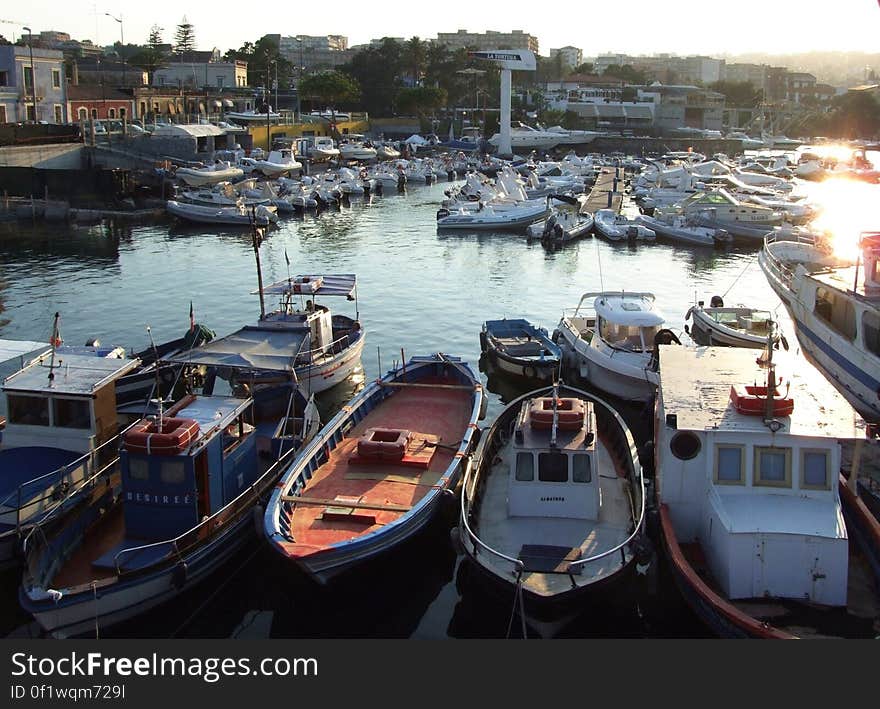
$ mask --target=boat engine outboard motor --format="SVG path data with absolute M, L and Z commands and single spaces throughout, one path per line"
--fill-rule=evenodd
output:
M 710 303 L 710 307 L 717 308 L 724 307 L 724 303 L 721 296 L 716 295 L 711 298 Z
M 632 241 L 637 239 L 639 232 L 637 227 L 633 226 L 628 226 L 626 232 L 627 238 Z

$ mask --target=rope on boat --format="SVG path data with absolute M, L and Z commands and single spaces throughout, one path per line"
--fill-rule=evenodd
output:
M 93 580 L 91 585 L 93 590 L 94 607 L 95 619 L 95 640 L 99 639 L 98 605 L 97 588 L 97 583 Z
M 738 281 L 745 273 L 751 265 L 754 259 L 748 259 L 745 266 L 740 273 L 734 280 L 731 284 L 729 288 L 722 294 L 722 299 L 726 297 L 730 291 Z
M 523 569 L 521 565 L 518 569 L 513 604 L 507 630 L 506 638 L 510 639 L 513 624 L 513 620 L 519 606 L 519 614 L 521 619 L 522 631 L 522 639 L 528 639 L 526 623 L 524 603 L 522 591 L 522 583 Z

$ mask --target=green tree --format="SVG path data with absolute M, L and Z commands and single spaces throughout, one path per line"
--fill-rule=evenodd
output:
M 356 81 L 346 74 L 339 71 L 331 71 L 325 73 L 315 74 L 304 78 L 300 84 L 299 90 L 302 97 L 319 102 L 323 105 L 329 105 L 331 112 L 331 122 L 335 124 L 335 112 L 337 105 L 357 101 L 362 93 Z
M 754 108 L 761 104 L 762 96 L 762 91 L 747 81 L 738 82 L 726 81 L 720 81 L 709 84 L 708 88 L 719 93 L 724 94 L 726 101 L 726 105 L 730 107 L 747 108 Z
M 129 58 L 128 63 L 139 68 L 141 68 L 148 72 L 148 83 L 152 84 L 154 72 L 165 64 L 167 57 L 161 46 L 163 44 L 162 37 L 162 28 L 154 24 L 151 28 L 146 46 Z
M 850 91 L 832 100 L 833 109 L 827 119 L 829 128 L 826 134 L 835 137 L 849 139 L 876 136 L 880 130 L 880 103 L 866 91 Z
M 422 72 L 426 57 L 425 44 L 421 41 L 419 37 L 415 36 L 408 40 L 404 47 L 403 60 L 407 66 L 412 80 L 412 86 L 418 86 L 422 78 Z
M 594 63 L 587 62 L 579 65 L 575 67 L 572 71 L 573 74 L 593 74 L 595 70 Z
M 419 116 L 423 128 L 427 125 L 426 121 L 427 115 L 445 106 L 447 99 L 447 94 L 445 89 L 437 87 L 414 87 L 412 88 L 404 88 L 399 91 L 397 99 L 397 104 L 401 113 L 413 113 Z
M 177 25 L 173 48 L 174 54 L 182 54 L 196 50 L 194 25 L 187 22 L 186 16 L 184 16 L 181 23 Z
M 354 56 L 351 62 L 340 68 L 341 71 L 355 80 L 362 93 L 362 108 L 372 114 L 385 116 L 394 115 L 396 108 L 397 93 L 403 85 L 401 78 L 406 71 L 403 59 L 403 45 L 390 38 L 384 38 L 380 44 L 360 51 Z
M 614 77 L 631 84 L 647 84 L 647 78 L 646 74 L 628 64 L 626 65 L 609 65 L 603 73 L 603 76 Z

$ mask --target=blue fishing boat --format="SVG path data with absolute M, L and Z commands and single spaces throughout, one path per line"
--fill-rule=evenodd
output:
M 500 373 L 536 382 L 551 382 L 557 377 L 562 357 L 561 348 L 548 335 L 547 331 L 532 324 L 524 319 L 502 319 L 485 321 L 480 336 L 481 350 L 495 369 Z
M 118 478 L 117 462 L 120 428 L 117 422 L 115 384 L 141 364 L 137 359 L 96 357 L 92 355 L 60 354 L 54 346 L 30 342 L 11 343 L 6 340 L 0 348 L 0 355 L 19 363 L 21 368 L 3 381 L 2 391 L 6 418 L 0 453 L 0 566 L 14 563 L 23 538 L 36 525 L 51 516 L 59 521 L 69 509 L 91 504 L 93 491 L 111 487 Z
M 411 538 L 432 519 L 445 500 L 451 500 L 478 437 L 477 420 L 486 413 L 483 388 L 470 366 L 456 357 L 438 354 L 414 357 L 364 388 L 337 414 L 286 471 L 274 491 L 265 511 L 264 530 L 272 548 L 321 584 Z
M 255 538 L 254 516 L 263 517 L 259 506 L 301 447 L 319 430 L 319 417 L 312 397 L 307 399 L 295 384 L 291 371 L 287 382 L 261 387 L 252 370 L 212 367 L 199 360 L 196 349 L 190 353 L 190 365 L 209 367 L 201 393 L 187 396 L 164 413 L 140 420 L 124 433 L 121 455 L 122 491 L 118 496 L 109 487 L 97 502 L 53 532 L 30 533 L 23 544 L 27 563 L 19 595 L 21 604 L 48 634 L 60 637 L 90 633 L 135 616 L 178 595 L 185 588 L 202 580 Z

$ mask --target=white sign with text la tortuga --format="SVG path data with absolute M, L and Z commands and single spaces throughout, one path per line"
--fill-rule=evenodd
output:
M 520 49 L 518 50 L 496 50 L 474 51 L 468 52 L 468 56 L 496 62 L 501 68 L 513 70 L 528 71 L 536 71 L 536 58 L 534 53 L 529 50 Z

